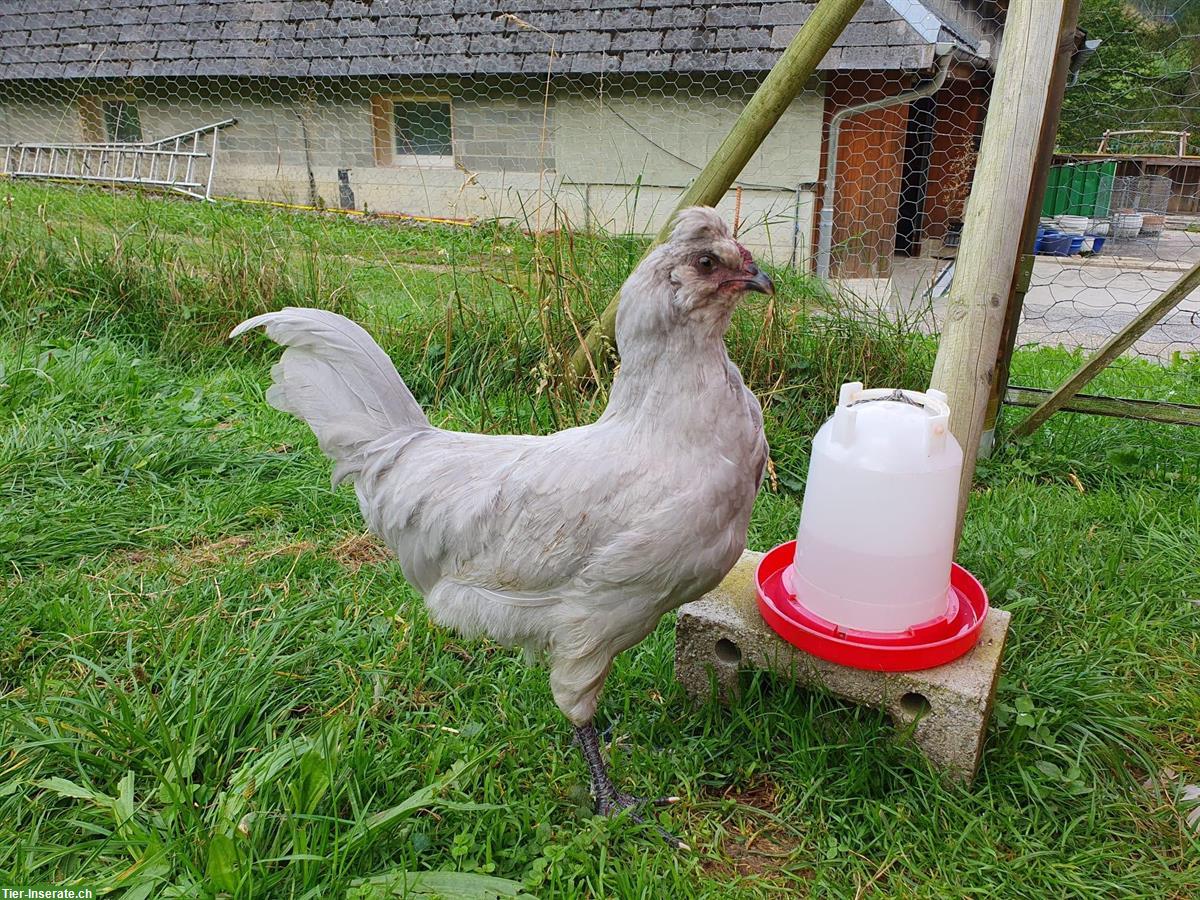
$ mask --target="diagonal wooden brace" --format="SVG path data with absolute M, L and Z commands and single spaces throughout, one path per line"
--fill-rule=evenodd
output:
M 1063 408 L 1081 389 L 1183 300 L 1200 286 L 1200 260 L 1173 285 L 1118 332 L 1028 416 L 1012 430 L 1012 436 L 1017 439 L 1029 436 L 1052 415 Z

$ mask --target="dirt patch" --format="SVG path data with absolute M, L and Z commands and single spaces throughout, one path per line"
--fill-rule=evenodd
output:
M 707 792 L 713 797 L 732 801 L 771 813 L 776 813 L 778 808 L 776 802 L 777 788 L 772 779 L 761 777 L 752 781 L 748 786 L 742 787 L 731 786 L 720 791 L 714 790 Z
M 223 562 L 231 555 L 248 547 L 252 542 L 251 538 L 243 535 L 236 535 L 205 542 L 195 542 L 191 545 L 167 554 L 167 558 L 186 568 L 213 565 Z
M 735 876 L 746 877 L 774 878 L 783 875 L 806 878 L 811 877 L 811 873 L 806 870 L 783 869 L 792 856 L 795 847 L 775 841 L 770 837 L 758 835 L 745 836 L 729 834 L 724 837 L 718 850 L 719 858 L 709 858 L 701 861 L 701 868 L 708 876 L 725 880 Z
M 255 564 L 261 561 L 279 556 L 286 556 L 297 557 L 303 553 L 315 550 L 316 546 L 312 541 L 300 540 L 254 552 L 244 557 L 247 565 Z
M 239 534 L 208 541 L 194 541 L 188 545 L 181 545 L 161 550 L 135 550 L 112 554 L 112 562 L 107 568 L 137 567 L 145 564 L 152 566 L 166 564 L 185 571 L 204 566 L 210 566 L 226 561 L 231 554 L 244 549 L 251 544 L 251 538 Z
M 298 540 L 252 550 L 256 539 L 247 535 L 231 535 L 212 540 L 196 540 L 190 544 L 155 550 L 134 550 L 112 554 L 104 572 L 108 573 L 115 569 L 165 567 L 180 575 L 186 575 L 198 569 L 209 568 L 239 561 L 248 567 L 279 556 L 297 557 L 305 553 L 319 551 L 319 546 L 311 540 Z M 395 559 L 387 547 L 370 533 L 349 534 L 328 549 L 329 556 L 349 571 L 356 572 L 364 566 L 380 564 Z
M 812 871 L 795 867 L 793 860 L 800 845 L 799 837 L 777 822 L 777 788 L 770 779 L 760 777 L 746 786 L 704 791 L 708 798 L 736 802 L 738 807 L 725 824 L 725 831 L 713 855 L 700 863 L 707 875 L 717 878 L 748 877 L 795 880 L 812 878 Z
M 352 572 L 356 572 L 365 565 L 376 565 L 394 559 L 393 555 L 379 539 L 369 532 L 347 536 L 330 550 L 330 554 L 338 563 Z
M 248 535 L 232 535 L 213 540 L 201 541 L 157 551 L 136 550 L 114 555 L 114 562 L 105 569 L 147 566 L 164 566 L 180 574 L 186 574 L 198 569 L 223 565 L 233 561 L 240 561 L 249 566 L 281 555 L 294 557 L 316 549 L 314 542 L 304 540 L 294 541 L 249 552 L 246 551 L 255 541 Z
M 190 546 L 169 551 L 161 556 L 162 560 L 183 573 L 195 569 L 215 566 L 241 560 L 247 566 L 280 556 L 296 557 L 317 547 L 313 542 L 305 540 L 294 541 L 249 552 L 245 552 L 253 543 L 253 539 L 245 535 L 234 535 L 211 541 L 194 543 Z

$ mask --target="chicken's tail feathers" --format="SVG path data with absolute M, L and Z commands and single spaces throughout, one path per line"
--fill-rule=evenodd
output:
M 265 394 L 269 405 L 303 419 L 315 433 L 321 450 L 334 461 L 333 484 L 358 473 L 363 461 L 361 450 L 370 443 L 389 432 L 429 426 L 428 420 L 387 355 L 362 327 L 344 316 L 318 309 L 288 307 L 279 311 L 256 316 L 239 324 L 229 335 L 235 337 L 263 325 L 269 337 L 286 348 L 272 372 L 273 383 Z

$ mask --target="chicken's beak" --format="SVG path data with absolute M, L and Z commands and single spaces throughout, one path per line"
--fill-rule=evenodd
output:
M 755 266 L 752 264 L 749 270 L 752 276 L 744 281 L 747 290 L 759 292 L 769 296 L 773 296 L 775 292 L 774 286 L 772 280 Z

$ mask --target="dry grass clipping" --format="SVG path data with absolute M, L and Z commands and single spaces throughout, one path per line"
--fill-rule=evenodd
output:
M 349 535 L 331 548 L 330 553 L 334 560 L 352 572 L 356 572 L 365 565 L 376 565 L 394 559 L 393 555 L 379 539 L 369 532 Z

